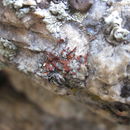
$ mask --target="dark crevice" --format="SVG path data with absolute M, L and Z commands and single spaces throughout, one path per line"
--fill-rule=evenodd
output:
M 15 89 L 14 88 L 8 76 L 9 75 L 5 73 L 7 72 L 1 71 L 0 72 L 0 100 L 5 99 L 9 102 L 12 102 L 12 98 L 14 100 L 13 102 L 16 100 L 18 100 L 22 102 L 27 102 L 28 104 L 32 104 L 34 108 L 36 108 L 41 114 L 42 112 L 42 111 L 36 104 L 29 100 L 25 94 L 21 92 L 20 92 Z
M 130 81 L 127 77 L 124 81 L 124 85 L 121 90 L 121 95 L 120 96 L 124 98 L 126 98 L 130 96 Z

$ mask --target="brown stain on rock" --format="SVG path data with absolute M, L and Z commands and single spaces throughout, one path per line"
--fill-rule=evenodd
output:
M 49 5 L 50 1 L 48 0 L 43 0 L 39 3 L 37 3 L 38 7 L 42 9 L 44 9 L 45 7 L 45 9 L 49 7 Z
M 74 9 L 78 11 L 85 12 L 89 10 L 93 4 L 93 0 L 69 0 L 70 6 Z

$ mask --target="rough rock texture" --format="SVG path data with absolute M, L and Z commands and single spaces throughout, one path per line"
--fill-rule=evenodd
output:
M 45 95 L 41 97 L 44 99 L 43 106 L 42 108 L 33 102 L 29 100 L 28 99 L 24 93 L 19 92 L 15 90 L 14 89 L 9 80 L 7 77 L 9 77 L 5 74 L 6 73 L 1 71 L 0 76 L 0 130 L 15 130 L 13 129 L 22 130 L 62 130 L 60 129 L 65 130 L 69 129 L 74 130 L 81 130 L 79 129 L 86 130 L 90 130 L 88 129 L 95 130 L 110 130 L 108 129 L 115 130 L 122 130 L 122 128 L 126 130 L 130 127 L 126 126 L 125 128 L 123 125 L 116 125 L 107 120 L 105 120 L 99 117 L 94 113 L 91 112 L 86 109 L 84 109 L 84 105 L 69 100 L 65 98 L 58 97 L 58 96 L 53 94 L 46 90 L 42 93 Z M 49 100 L 47 97 L 43 97 L 46 95 L 49 96 Z M 62 115 L 58 114 L 57 110 L 58 112 L 63 114 Z M 32 94 L 33 96 L 33 92 L 32 90 Z M 82 107 L 82 111 L 80 110 Z
M 96 113 L 101 117 L 109 120 L 114 123 L 119 123 L 130 124 L 130 90 L 129 86 L 130 66 L 130 32 L 129 28 L 130 14 L 130 0 L 93 0 L 91 7 L 85 11 L 75 8 L 75 6 L 81 8 L 83 3 L 85 3 L 87 7 L 87 1 L 89 5 L 89 1 L 83 0 L 79 2 L 72 0 L 73 1 L 65 0 L 35 0 L 2 0 L 0 3 L 0 69 L 3 69 L 8 75 L 15 89 L 25 94 L 28 98 L 30 100 L 39 106 L 39 108 L 47 111 L 52 114 L 66 118 L 77 115 L 79 114 L 73 113 L 74 107 L 67 111 L 68 115 L 63 112 L 60 108 L 64 106 L 64 98 L 66 98 L 75 102 L 79 102 L 80 101 L 83 106 L 81 111 L 76 105 L 76 109 L 79 109 L 79 112 L 89 110 Z M 57 98 L 63 102 L 61 102 L 56 100 L 52 106 L 57 108 L 53 109 L 50 109 L 50 103 L 53 98 L 51 98 L 51 94 L 43 92 L 48 90 L 60 96 Z M 65 103 L 66 104 L 71 107 L 72 106 L 71 101 Z M 61 104 L 55 107 L 55 102 Z M 55 110 L 59 109 L 59 111 Z

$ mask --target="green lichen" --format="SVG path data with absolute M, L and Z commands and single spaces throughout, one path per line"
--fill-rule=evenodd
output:
M 9 59 L 10 60 L 12 60 L 16 53 L 17 48 L 16 47 L 12 42 L 6 39 L 2 38 L 0 38 L 0 55 L 1 55 Z

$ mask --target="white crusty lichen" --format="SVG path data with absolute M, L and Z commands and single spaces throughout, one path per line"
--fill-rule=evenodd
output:
M 98 95 L 101 99 L 109 101 L 116 101 L 125 102 L 125 99 L 120 96 L 121 94 L 121 90 L 125 84 L 124 83 L 124 79 L 129 76 L 129 71 L 128 73 L 127 68 L 130 62 L 130 46 L 128 43 L 127 45 L 115 46 L 117 47 L 110 46 L 106 47 L 101 51 L 97 54 L 96 54 L 91 57 L 90 58 L 90 65 L 92 70 L 94 74 L 92 78 L 89 81 L 88 85 L 89 91 L 93 93 L 94 94 Z
M 122 19 L 117 11 L 113 11 L 115 12 L 112 12 L 109 16 L 105 18 L 105 21 L 107 25 L 107 29 L 106 29 L 109 34 L 109 36 L 107 36 L 107 40 L 108 42 L 113 44 L 116 45 L 117 45 L 123 41 L 127 40 L 128 37 L 127 37 L 130 33 L 126 28 L 125 30 L 122 26 L 123 19 Z
M 44 17 L 43 22 L 46 23 L 46 26 L 50 33 L 51 33 L 56 37 L 60 37 L 59 34 L 61 30 L 60 29 L 60 28 L 65 21 L 67 20 L 71 20 L 73 18 L 65 11 L 69 9 L 68 8 L 66 4 L 62 2 L 58 3 L 60 4 L 56 4 L 52 2 L 51 1 L 50 6 L 48 10 L 45 9 L 41 11 L 44 11 Z
M 36 4 L 35 0 L 3 0 L 3 5 L 6 6 L 11 6 L 15 8 L 15 9 L 20 8 L 24 5 L 32 6 L 36 6 Z
M 3 0 L 3 4 L 4 6 L 8 6 L 12 8 L 16 9 L 16 16 L 19 18 L 25 17 L 23 16 L 26 15 L 28 13 L 29 13 L 30 10 L 36 6 L 36 4 L 35 0 Z M 28 6 L 29 7 L 24 7 L 24 6 Z
M 4 0 L 2 1 L 4 6 L 8 6 L 12 5 L 15 1 L 16 0 Z
M 96 75 L 95 77 L 99 80 L 106 84 L 113 85 L 118 83 L 119 81 L 120 80 L 126 77 L 127 75 L 126 69 L 128 64 L 129 64 L 130 60 L 130 54 L 129 56 L 130 46 L 128 45 L 124 46 L 119 47 L 121 46 L 119 46 L 115 48 L 111 47 L 113 46 L 107 47 L 105 47 L 101 52 L 97 54 L 92 57 L 91 58 L 91 64 L 94 68 L 92 69 L 95 70 L 95 75 Z
M 30 9 L 31 8 L 21 8 L 21 10 L 20 8 L 18 12 L 16 12 L 16 16 L 19 18 L 21 18 L 25 16 L 25 14 L 29 13 Z
M 18 18 L 22 18 L 31 11 L 32 11 L 33 14 L 43 19 L 43 21 L 46 25 L 46 27 L 51 34 L 55 37 L 58 38 L 63 36 L 61 35 L 65 32 L 62 32 L 61 27 L 64 23 L 71 21 L 73 21 L 77 22 L 81 25 L 82 22 L 85 17 L 86 17 L 87 13 L 82 13 L 78 12 L 74 13 L 70 13 L 70 11 L 69 6 L 67 1 L 60 1 L 57 3 L 51 1 L 48 8 L 44 9 L 39 8 L 36 3 L 35 0 L 3 0 L 3 4 L 4 6 L 8 6 L 13 8 L 16 9 L 16 15 Z
M 122 19 L 117 11 L 113 11 L 115 12 L 112 12 L 109 16 L 105 18 L 105 22 L 110 25 L 111 24 L 119 24 L 117 25 L 121 26 L 123 20 Z
M 123 40 L 127 40 L 127 36 L 130 32 L 126 29 L 124 29 L 120 27 L 114 27 L 114 28 L 111 33 L 111 35 L 113 35 L 117 42 L 119 42 Z
M 2 38 L 0 38 L 0 55 L 1 55 L 9 59 L 10 60 L 12 60 L 16 53 L 17 47 L 10 41 L 6 39 Z
M 67 2 L 63 2 L 61 1 L 57 4 L 55 4 L 55 3 L 51 1 L 50 3 L 50 7 L 47 9 L 49 10 L 45 9 L 41 10 L 42 13 L 39 14 L 43 15 L 44 14 L 43 22 L 46 23 L 46 26 L 49 31 L 53 36 L 57 37 L 61 37 L 62 33 L 61 27 L 65 22 L 70 21 L 75 21 L 79 23 L 81 23 L 84 18 L 87 15 L 85 14 L 76 13 L 72 15 L 69 14 L 69 9 L 68 4 Z M 39 13 L 39 10 L 38 11 Z

